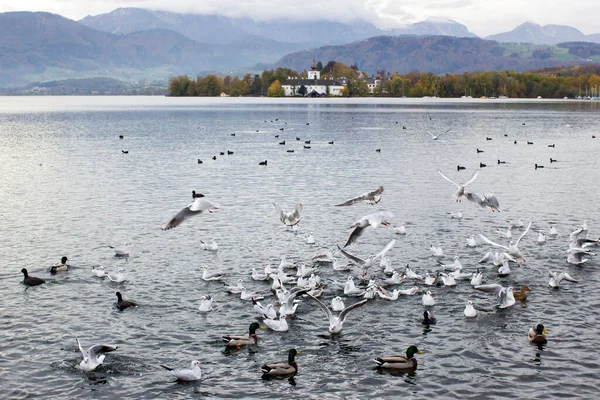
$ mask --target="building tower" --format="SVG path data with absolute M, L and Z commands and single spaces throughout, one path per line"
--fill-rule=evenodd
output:
M 312 79 L 319 80 L 320 78 L 320 72 L 317 68 L 316 62 L 314 58 L 313 57 L 312 64 L 310 71 L 308 71 L 308 79 Z

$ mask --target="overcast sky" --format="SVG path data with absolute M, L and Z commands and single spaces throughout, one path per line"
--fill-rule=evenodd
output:
M 577 28 L 586 34 L 600 33 L 600 0 L 579 0 L 572 2 L 553 0 L 341 0 L 141 0 L 24 0 L 14 1 L 0 0 L 0 12 L 13 11 L 48 11 L 76 20 L 88 15 L 95 15 L 108 12 L 120 7 L 133 7 L 164 10 L 189 13 L 216 13 L 228 16 L 247 16 L 257 20 L 265 20 L 278 18 L 301 19 L 327 19 L 347 22 L 358 18 L 367 20 L 382 28 L 398 26 L 423 20 L 429 18 L 449 18 L 465 25 L 473 32 L 483 37 L 492 34 L 508 31 L 526 21 L 533 21 L 542 25 L 549 24 L 569 25 Z

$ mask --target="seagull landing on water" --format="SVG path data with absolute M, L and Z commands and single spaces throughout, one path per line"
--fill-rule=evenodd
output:
M 433 140 L 437 140 L 443 135 L 451 131 L 453 129 L 449 129 L 437 135 L 435 135 L 432 133 L 428 131 L 426 131 L 432 138 Z
M 560 287 L 560 283 L 564 280 L 565 281 L 573 282 L 577 283 L 578 281 L 571 277 L 568 273 L 564 272 L 560 273 L 556 273 L 551 271 L 549 271 L 549 275 L 550 279 L 549 282 L 549 286 L 550 286 L 554 288 L 558 288 Z
M 84 371 L 87 372 L 93 371 L 95 368 L 103 363 L 105 357 L 105 353 L 111 352 L 116 350 L 118 346 L 101 345 L 99 344 L 91 346 L 87 351 L 81 345 L 77 337 L 76 339 L 79 349 L 83 356 L 83 359 L 79 365 L 79 368 Z
M 513 294 L 513 288 L 511 287 L 506 288 L 498 284 L 490 284 L 488 285 L 479 285 L 474 287 L 475 289 L 484 291 L 489 293 L 493 293 L 498 299 L 498 308 L 506 308 L 510 307 L 514 305 L 516 301 Z
M 329 320 L 329 332 L 334 334 L 338 333 L 342 330 L 347 314 L 354 309 L 355 309 L 366 303 L 369 300 L 365 299 L 359 302 L 353 304 L 343 309 L 338 315 L 334 315 L 330 309 L 323 303 L 315 297 L 307 293 L 307 296 L 316 301 L 319 307 L 323 309 L 327 316 Z
M 483 208 L 489 207 L 492 212 L 500 212 L 499 207 L 499 203 L 496 196 L 491 193 L 478 194 L 478 193 L 465 192 L 464 195 L 468 200 L 477 204 Z
M 391 224 L 387 220 L 393 218 L 393 213 L 383 211 L 379 212 L 373 213 L 363 217 L 354 223 L 350 228 L 354 228 L 349 237 L 347 241 L 342 248 L 344 248 L 355 242 L 364 232 L 367 227 L 377 228 L 380 224 L 387 226 Z
M 442 177 L 454 185 L 458 188 L 456 194 L 455 193 L 456 198 L 456 202 L 460 202 L 462 199 L 463 195 L 465 195 L 465 190 L 466 186 L 472 183 L 476 178 L 478 174 L 478 171 L 475 171 L 475 172 L 469 181 L 467 181 L 464 185 L 460 185 L 456 183 L 444 175 L 441 171 L 437 171 Z
M 369 192 L 364 193 L 358 196 L 348 200 L 342 203 L 334 205 L 337 207 L 353 205 L 364 201 L 369 204 L 373 205 L 379 203 L 381 199 L 384 188 L 380 185 L 376 190 Z
M 523 238 L 527 233 L 531 227 L 532 222 L 530 222 L 525 230 L 513 245 L 512 240 L 508 247 L 493 242 L 486 237 L 482 234 L 479 235 L 481 239 L 490 244 L 494 246 L 502 248 L 506 250 L 510 256 L 517 260 L 522 259 L 524 263 L 526 261 L 518 248 L 518 245 Z
M 363 259 L 351 254 L 344 250 L 345 249 L 340 248 L 340 252 L 346 257 L 353 263 L 359 266 L 363 269 L 363 276 L 366 276 L 367 269 L 374 265 L 375 260 L 381 257 L 385 254 L 395 245 L 396 241 L 394 239 L 388 243 L 384 249 L 375 255 L 370 255 L 367 259 Z
M 291 212 L 287 213 L 282 210 L 277 203 L 273 202 L 274 205 L 279 217 L 281 222 L 287 227 L 292 227 L 296 225 L 300 222 L 300 214 L 303 207 L 300 203 L 296 204 L 295 209 Z

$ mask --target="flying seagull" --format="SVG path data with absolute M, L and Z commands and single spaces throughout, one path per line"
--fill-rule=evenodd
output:
M 356 204 L 364 201 L 372 205 L 379 203 L 381 199 L 382 195 L 384 189 L 383 186 L 379 186 L 376 190 L 369 192 L 364 193 L 354 198 L 348 200 L 340 204 L 336 204 L 337 207 L 344 206 L 348 206 Z
M 433 140 L 437 140 L 438 139 L 443 135 L 451 131 L 453 129 L 449 129 L 447 130 L 437 135 L 437 136 L 432 133 L 428 131 L 425 131 L 430 135 L 431 135 Z
M 163 229 L 164 230 L 168 230 L 176 227 L 182 223 L 183 221 L 192 216 L 201 214 L 207 210 L 211 214 L 213 210 L 218 209 L 218 205 L 214 204 L 209 201 L 202 195 L 197 194 L 195 200 L 190 204 L 177 213 Z
M 473 182 L 476 178 L 478 174 L 478 171 L 475 171 L 475 172 L 469 181 L 462 185 L 460 185 L 456 183 L 444 175 L 441 171 L 437 171 L 442 177 L 451 183 L 455 185 L 458 189 L 456 193 L 456 202 L 460 202 L 462 198 L 463 195 L 465 195 L 465 190 L 466 186 Z
M 291 227 L 297 225 L 300 221 L 300 213 L 303 207 L 300 203 L 296 204 L 294 211 L 287 213 L 282 210 L 277 203 L 273 202 L 273 203 L 278 214 L 281 222 L 287 227 Z
M 365 229 L 370 226 L 376 228 L 380 225 L 388 226 L 390 224 L 388 220 L 394 217 L 393 213 L 384 211 L 379 212 L 373 213 L 363 217 L 356 221 L 350 228 L 354 228 L 349 237 L 347 241 L 342 248 L 344 248 L 353 243 L 363 234 Z

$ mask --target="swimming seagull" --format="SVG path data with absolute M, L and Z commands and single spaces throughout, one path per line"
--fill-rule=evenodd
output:
M 340 248 L 340 252 L 352 262 L 357 265 L 363 268 L 364 272 L 364 275 L 366 275 L 366 270 L 374 264 L 375 260 L 387 253 L 395 244 L 396 240 L 393 240 L 388 243 L 384 249 L 375 255 L 371 255 L 366 259 L 362 259 L 345 251 L 344 249 Z
M 205 198 L 204 195 L 198 194 L 196 195 L 201 197 L 194 198 L 194 201 L 175 215 L 163 229 L 164 230 L 168 230 L 176 227 L 182 223 L 183 221 L 192 216 L 201 214 L 207 210 L 211 214 L 213 210 L 218 209 L 218 205 L 212 203 Z
M 546 236 L 545 236 L 543 231 L 541 230 L 540 230 L 538 235 L 537 242 L 540 244 L 546 243 Z
M 172 375 L 181 381 L 195 381 L 201 379 L 201 373 L 200 364 L 203 364 L 199 361 L 195 360 L 191 362 L 191 369 L 176 370 L 172 368 L 166 366 L 162 364 L 159 365 L 168 371 Z
M 199 311 L 203 312 L 207 312 L 212 310 L 213 306 L 213 300 L 212 296 L 208 295 L 206 296 L 201 296 L 200 298 L 200 302 Z
M 498 227 L 496 230 L 499 235 L 500 236 L 507 239 L 511 239 L 512 237 L 511 227 L 509 226 L 505 232 L 501 231 Z
M 393 228 L 396 234 L 403 235 L 407 235 L 407 233 L 406 228 L 404 222 L 400 227 L 393 226 Z
M 326 314 L 329 320 L 329 333 L 338 333 L 342 330 L 347 314 L 354 309 L 355 309 L 366 303 L 369 300 L 365 299 L 353 304 L 345 308 L 341 311 L 339 315 L 333 315 L 332 311 L 323 303 L 315 297 L 309 294 L 306 295 L 316 301 Z
M 549 281 L 549 286 L 553 287 L 554 288 L 559 288 L 560 284 L 563 280 L 571 282 L 578 282 L 578 281 L 571 277 L 568 273 L 564 272 L 560 273 L 556 273 L 551 271 L 549 271 L 550 280 Z
M 469 247 L 476 247 L 477 245 L 477 243 L 474 237 L 474 235 L 470 235 L 472 236 L 466 238 L 467 243 L 466 246 Z
M 116 274 L 111 275 L 108 273 L 106 273 L 106 276 L 113 282 L 117 283 L 121 283 L 125 281 L 126 279 L 126 277 L 124 273 L 126 271 L 122 268 L 119 268 Z
M 442 257 L 444 256 L 443 251 L 441 247 L 441 244 L 438 244 L 438 246 L 431 245 L 430 249 L 434 257 Z
M 258 315 L 267 319 L 273 319 L 277 317 L 277 312 L 274 308 L 273 304 L 268 304 L 267 306 L 263 306 L 260 302 L 257 302 L 253 297 L 252 301 L 254 310 Z
M 364 201 L 372 205 L 379 203 L 381 199 L 384 188 L 380 185 L 376 190 L 369 192 L 364 193 L 356 197 L 339 204 L 336 204 L 337 207 L 344 206 L 348 206 L 356 204 Z
M 464 313 L 465 317 L 470 318 L 472 318 L 477 316 L 477 312 L 472 301 L 469 300 L 464 310 Z
M 263 320 L 264 324 L 268 326 L 271 329 L 278 332 L 285 332 L 289 330 L 289 327 L 287 322 L 286 317 L 284 314 L 280 314 L 279 318 L 267 318 Z
M 103 278 L 106 276 L 106 273 L 103 266 L 97 266 L 99 267 L 93 266 L 92 269 L 92 274 L 96 276 L 96 277 Z
M 111 352 L 117 349 L 117 346 L 103 345 L 98 344 L 92 346 L 87 350 L 83 349 L 77 337 L 76 339 L 79 350 L 83 356 L 83 360 L 80 362 L 79 367 L 82 371 L 88 372 L 92 371 L 98 366 L 103 363 L 105 357 L 105 353 Z
M 526 262 L 517 246 L 523 238 L 527 233 L 531 227 L 532 223 L 531 220 L 526 229 L 517 240 L 513 245 L 512 240 L 508 247 L 493 242 L 486 237 L 482 234 L 479 235 L 481 239 L 490 244 L 494 246 L 506 249 L 508 252 L 508 254 L 517 260 L 521 259 Z
M 315 240 L 312 232 L 311 231 L 307 237 L 305 237 L 305 242 L 308 244 L 315 244 L 316 242 Z
M 274 205 L 279 216 L 281 222 L 287 227 L 291 227 L 297 225 L 300 221 L 300 213 L 303 207 L 300 203 L 296 204 L 294 211 L 287 213 L 282 210 L 277 203 L 273 202 Z
M 422 304 L 425 306 L 433 306 L 435 305 L 435 301 L 432 296 L 432 292 L 428 291 L 422 296 Z
M 464 185 L 460 185 L 456 183 L 444 175 L 441 171 L 437 171 L 442 177 L 451 183 L 455 185 L 458 189 L 455 195 L 456 197 L 456 202 L 460 202 L 462 198 L 462 196 L 465 194 L 465 190 L 466 186 L 473 182 L 476 178 L 478 174 L 478 171 L 475 171 L 475 172 L 469 181 L 467 181 Z
M 437 140 L 438 139 L 443 135 L 451 131 L 453 129 L 449 129 L 447 130 L 437 135 L 437 136 L 432 133 L 428 131 L 425 131 L 430 135 L 431 135 L 433 140 Z
M 493 253 L 491 252 L 487 252 L 484 256 L 479 262 L 481 264 L 487 263 L 491 263 L 495 265 L 496 266 L 500 266 L 505 259 L 516 263 L 516 260 L 511 257 L 508 253 L 501 253 L 497 252 Z
M 341 311 L 345 308 L 344 302 L 340 296 L 336 296 L 331 300 L 331 304 L 332 310 L 336 312 Z
M 383 225 L 387 226 L 390 224 L 387 220 L 393 218 L 393 213 L 384 211 L 376 212 L 363 217 L 356 221 L 350 228 L 354 228 L 349 237 L 347 241 L 342 248 L 344 248 L 353 243 L 362 235 L 367 227 L 377 228 L 379 225 Z
M 516 302 L 513 294 L 513 288 L 511 287 L 506 288 L 498 284 L 490 284 L 486 285 L 480 285 L 473 287 L 476 289 L 495 294 L 499 301 L 498 306 L 500 308 L 505 308 L 513 306 Z
M 202 279 L 205 281 L 215 281 L 222 280 L 223 276 L 225 275 L 219 272 L 210 271 L 208 265 L 204 265 L 200 268 L 203 270 Z
M 483 272 L 480 272 L 478 268 L 477 271 L 477 272 L 472 274 L 472 278 L 470 282 L 471 285 L 473 286 L 477 286 L 482 284 L 483 276 Z

